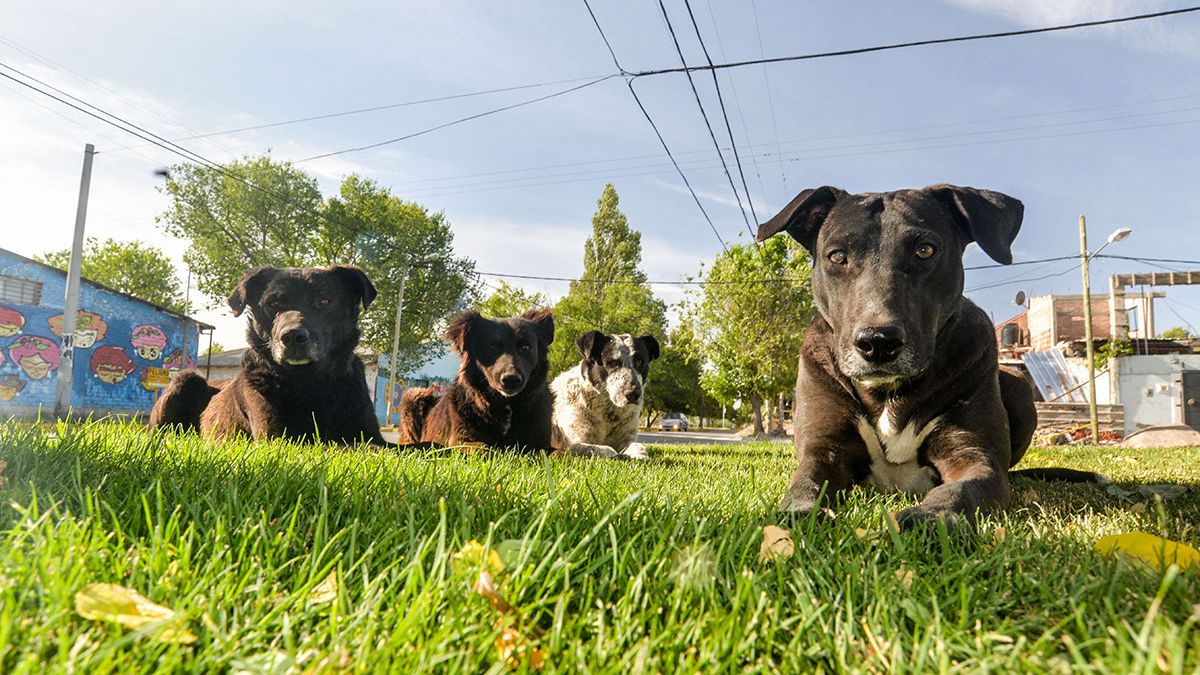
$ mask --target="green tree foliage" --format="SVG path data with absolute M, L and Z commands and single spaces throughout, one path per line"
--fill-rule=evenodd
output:
M 651 364 L 649 382 L 646 388 L 645 410 L 648 424 L 658 415 L 670 412 L 682 412 L 691 416 L 710 417 L 719 412 L 720 404 L 701 387 L 701 363 L 691 342 L 692 337 L 688 330 L 689 326 L 685 324 L 672 331 L 668 339 L 660 343 L 661 351 L 660 358 Z
M 187 312 L 184 295 L 173 263 L 159 248 L 136 241 L 122 241 L 107 239 L 101 242 L 94 238 L 88 238 L 83 248 L 81 267 L 83 277 L 148 302 L 180 312 Z M 70 249 L 34 256 L 36 260 L 67 271 L 70 261 Z
M 1163 339 L 1170 339 L 1174 340 L 1181 339 L 1187 339 L 1193 336 L 1182 326 L 1177 326 L 1168 329 L 1158 336 Z
M 475 297 L 473 261 L 453 255 L 451 227 L 442 213 L 431 213 L 419 204 L 402 200 L 370 180 L 352 174 L 343 181 L 337 195 L 324 200 L 313 177 L 291 164 L 264 157 L 246 157 L 227 166 L 226 170 L 263 189 L 253 189 L 237 179 L 197 165 L 183 164 L 172 168 L 162 190 L 171 201 L 158 220 L 165 232 L 189 241 L 185 259 L 197 279 L 197 286 L 220 306 L 249 266 L 267 265 L 280 267 L 356 264 L 364 269 L 380 294 L 362 318 L 363 345 L 379 352 L 390 352 L 402 271 L 408 269 L 400 336 L 400 371 L 411 369 L 441 351 L 440 328 L 446 316 Z
M 593 231 L 584 246 L 584 270 L 579 280 L 571 282 L 568 293 L 555 306 L 556 337 L 551 349 L 551 374 L 557 374 L 577 363 L 580 357 L 574 345 L 578 336 L 590 330 L 598 330 L 609 333 L 652 334 L 661 341 L 665 332 L 665 304 L 654 296 L 641 269 L 641 234 L 632 229 L 619 209 L 619 198 L 611 182 L 605 186 L 592 220 Z
M 756 249 L 750 246 L 734 246 L 717 258 L 708 270 L 700 275 L 706 283 L 686 305 L 684 323 L 695 337 L 688 342 L 696 357 L 705 364 L 700 379 L 702 385 L 719 403 L 748 400 L 754 413 L 755 433 L 763 433 L 761 409 L 763 400 L 773 400 L 792 389 L 795 383 L 797 358 L 803 332 L 815 314 L 809 283 L 811 270 L 809 257 L 802 248 L 786 237 L 773 237 Z
M 501 280 L 494 288 L 492 293 L 476 304 L 476 308 L 483 316 L 491 318 L 517 316 L 527 311 L 547 307 L 551 304 L 549 299 L 545 294 L 538 292 L 529 292 Z
M 210 346 L 205 348 L 201 353 L 202 356 L 213 354 L 212 355 L 218 354 L 225 351 L 226 349 L 221 343 L 213 341 Z

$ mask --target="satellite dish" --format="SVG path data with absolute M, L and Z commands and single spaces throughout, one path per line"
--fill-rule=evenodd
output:
M 1026 294 L 1023 290 L 1019 290 L 1016 294 L 1013 301 L 1015 305 L 1024 306 L 1026 301 Z

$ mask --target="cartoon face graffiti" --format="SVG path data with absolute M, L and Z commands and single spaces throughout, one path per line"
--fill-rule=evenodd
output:
M 60 350 L 57 344 L 48 338 L 38 336 L 27 335 L 17 338 L 9 347 L 9 357 L 32 379 L 38 380 L 43 379 L 59 367 L 60 355 Z
M 153 325 L 141 325 L 133 329 L 131 343 L 140 358 L 150 361 L 155 361 L 159 359 L 167 344 L 167 338 L 161 329 Z
M 167 355 L 163 362 L 163 366 L 170 371 L 174 372 L 195 367 L 195 363 L 191 357 L 187 355 L 180 349 L 175 349 Z
M 76 315 L 76 324 L 74 342 L 74 347 L 78 349 L 87 349 L 91 347 L 98 341 L 104 339 L 108 325 L 101 316 L 89 311 L 79 310 Z M 61 337 L 63 331 L 64 315 L 60 314 L 48 319 L 52 332 Z
M 137 368 L 130 357 L 119 347 L 112 345 L 105 345 L 96 349 L 90 360 L 90 368 L 97 378 L 108 384 L 116 384 L 122 381 Z
M 6 307 L 0 307 L 0 337 L 10 337 L 20 333 L 25 323 L 25 319 L 23 315 L 14 309 Z
M 21 379 L 15 374 L 7 374 L 0 377 L 0 402 L 13 400 L 18 393 L 26 387 L 26 382 Z

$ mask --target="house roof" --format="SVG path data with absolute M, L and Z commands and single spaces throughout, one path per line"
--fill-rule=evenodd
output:
M 214 326 L 190 317 L 175 310 L 153 303 L 86 278 L 81 277 L 82 282 L 101 290 L 150 306 L 156 310 L 193 323 L 202 329 L 215 330 Z M 0 248 L 0 253 L 8 255 L 30 264 L 37 265 L 66 277 L 67 272 L 51 265 L 23 256 L 7 249 Z

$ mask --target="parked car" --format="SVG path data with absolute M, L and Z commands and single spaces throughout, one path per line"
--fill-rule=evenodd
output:
M 678 413 L 668 413 L 661 418 L 658 424 L 659 431 L 688 431 L 688 422 L 684 414 Z

